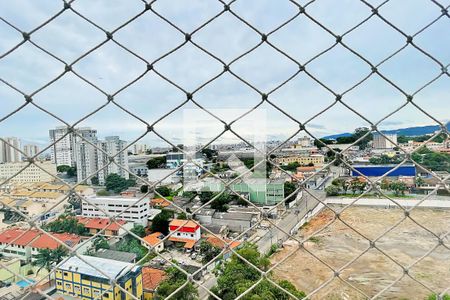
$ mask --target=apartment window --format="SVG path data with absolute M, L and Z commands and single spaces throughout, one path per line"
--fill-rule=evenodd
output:
M 64 272 L 63 274 L 64 276 L 68 276 L 68 272 Z
M 83 287 L 83 294 L 89 294 L 90 293 L 90 289 L 89 288 Z
M 72 284 L 70 283 L 65 283 L 64 287 L 65 287 L 66 290 L 68 290 L 72 289 Z
M 74 292 L 78 294 L 81 292 L 81 288 L 78 286 L 74 286 Z
M 190 234 L 191 237 L 194 237 L 194 234 Z

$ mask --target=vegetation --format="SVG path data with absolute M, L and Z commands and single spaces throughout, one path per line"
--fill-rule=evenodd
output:
M 179 288 L 186 283 L 187 277 L 184 273 L 177 268 L 172 266 L 166 270 L 167 277 L 159 286 L 154 297 L 155 300 L 160 300 L 165 299 Z M 174 299 L 187 300 L 193 300 L 198 299 L 198 291 L 191 282 L 189 282 L 171 298 Z
M 371 157 L 368 161 L 372 164 L 378 165 L 391 164 L 398 164 L 402 162 L 404 160 L 399 156 L 393 156 L 391 157 L 386 155 L 382 155 L 379 157 Z
M 325 190 L 327 196 L 347 195 L 347 191 L 351 190 L 353 195 L 357 193 L 363 193 L 367 186 L 367 182 L 363 181 L 362 181 L 358 178 L 350 179 L 352 180 L 347 180 L 343 178 L 337 178 L 333 180 L 331 185 L 326 187 Z
M 59 165 L 61 166 L 57 166 L 57 172 L 60 173 L 65 173 L 70 177 L 74 177 L 78 174 L 77 173 L 76 167 L 72 167 L 67 165 Z
M 139 240 L 130 235 L 128 235 L 116 244 L 116 249 L 119 251 L 127 252 L 136 254 L 137 256 L 137 260 L 139 260 L 145 257 L 149 251 L 146 247 L 142 246 Z
M 243 201 L 247 206 L 247 203 L 241 199 L 237 195 L 229 193 L 230 192 L 224 192 L 210 203 L 211 208 L 221 212 L 227 212 L 229 207 L 228 204 L 232 202 L 236 202 L 241 205 L 243 205 Z M 204 205 L 206 203 L 216 196 L 220 193 L 216 193 L 208 191 L 204 191 L 199 194 L 200 200 Z
M 99 196 L 109 196 L 110 194 L 111 193 L 104 189 L 97 191 L 96 195 Z
M 248 265 L 247 263 L 237 256 L 233 255 L 230 260 L 224 263 L 219 269 L 219 275 L 217 279 L 217 285 L 212 288 L 212 291 L 222 299 L 227 300 L 236 298 L 247 290 L 258 281 L 261 279 L 261 273 Z M 259 284 L 242 298 L 246 300 L 287 300 L 291 298 L 288 294 L 269 282 L 267 279 L 263 279 Z M 270 263 L 267 257 L 261 256 L 256 246 L 252 244 L 247 244 L 237 251 L 238 254 L 257 267 L 264 271 L 268 269 Z M 301 299 L 305 297 L 305 293 L 296 289 L 289 281 L 284 280 L 276 282 L 282 287 L 298 298 Z
M 407 143 L 408 141 L 423 142 L 427 141 L 433 136 L 431 135 L 422 135 L 418 136 L 398 136 L 397 141 L 399 143 Z M 433 142 L 441 143 L 446 139 L 446 135 L 443 133 L 439 134 L 439 135 L 432 139 Z
M 107 176 L 105 180 L 105 184 L 107 192 L 108 191 L 112 191 L 115 193 L 119 193 L 123 191 L 136 184 L 135 180 L 130 178 L 131 179 L 126 179 L 118 175 L 119 174 L 112 173 Z
M 297 162 L 294 162 L 290 163 L 288 165 L 282 166 L 282 170 L 283 169 L 287 171 L 292 171 L 292 172 L 296 171 L 299 166 L 300 168 L 300 164 Z
M 144 237 L 146 234 L 145 227 L 141 225 L 137 224 L 134 224 L 134 226 L 130 231 L 139 237 Z
M 151 226 L 151 230 L 154 232 L 160 232 L 166 235 L 168 234 L 169 230 L 169 220 L 172 216 L 172 214 L 170 211 L 166 210 L 163 209 L 159 214 L 155 216 L 152 222 Z
M 445 171 L 450 172 L 450 154 L 444 153 L 440 153 L 432 151 L 425 147 L 424 147 L 413 153 L 411 157 L 414 161 L 422 165 L 426 168 L 432 171 Z
M 437 294 L 433 294 L 431 295 L 426 299 L 429 300 L 436 300 L 440 299 L 445 300 L 450 300 L 450 296 L 449 294 L 445 294 L 441 297 L 443 298 L 439 298 Z
M 220 162 L 221 163 L 216 163 L 212 166 L 211 171 L 214 174 L 224 172 L 230 170 L 230 168 L 228 164 Z
M 334 141 L 332 140 L 326 139 L 320 138 L 322 139 L 318 139 L 314 140 L 314 144 L 317 148 L 321 149 L 322 147 L 326 147 L 322 144 L 329 145 L 334 143 Z
M 38 273 L 44 268 L 49 272 L 50 272 L 53 267 L 54 266 L 61 262 L 66 255 L 67 255 L 67 250 L 62 246 L 60 246 L 55 249 L 49 249 L 47 248 L 43 249 L 39 249 L 37 254 L 34 257 L 33 265 L 38 266 L 37 274 Z
M 172 190 L 169 187 L 165 186 L 160 186 L 155 189 L 155 190 L 158 194 L 164 197 L 167 197 L 171 195 L 172 194 Z
M 408 188 L 406 184 L 404 182 L 398 181 L 391 181 L 384 179 L 381 184 L 381 188 L 385 190 L 393 191 L 396 196 L 403 195 Z
M 208 160 L 211 160 L 214 156 L 218 156 L 216 155 L 218 154 L 216 150 L 213 150 L 211 149 L 206 148 L 201 150 L 202 154 L 204 154 Z
M 220 254 L 222 250 L 219 248 L 209 243 L 205 240 L 203 240 L 200 245 L 200 252 L 203 257 L 202 262 L 205 264 L 209 262 L 215 258 L 216 256 Z
M 286 197 L 295 192 L 296 188 L 297 188 L 294 183 L 290 182 L 285 182 L 284 185 L 284 196 Z M 294 194 L 286 199 L 286 204 L 291 202 L 294 201 L 297 195 L 297 193 Z
M 99 180 L 97 176 L 93 176 L 92 178 L 91 176 L 91 184 L 96 185 L 100 184 L 99 183 Z
M 62 214 L 54 221 L 47 224 L 42 227 L 47 231 L 58 233 L 70 233 L 74 234 L 81 235 L 87 234 L 88 231 L 83 224 L 79 223 L 77 219 L 73 216 Z
M 162 157 L 156 157 L 151 159 L 146 163 L 148 168 L 149 169 L 164 168 L 166 163 L 166 157 L 164 156 L 160 156 Z
M 93 241 L 92 246 L 95 251 L 97 251 L 100 249 L 110 249 L 110 246 L 107 240 L 102 236 L 97 236 Z

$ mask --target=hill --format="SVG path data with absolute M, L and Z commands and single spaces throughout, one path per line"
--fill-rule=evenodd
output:
M 389 134 L 393 134 L 395 133 L 400 136 L 400 135 L 405 136 L 417 136 L 429 134 L 433 134 L 435 131 L 439 130 L 439 126 L 437 125 L 429 125 L 427 126 L 420 126 L 404 128 L 391 130 L 382 130 L 381 132 Z M 323 137 L 325 139 L 335 139 L 339 137 L 344 137 L 353 135 L 350 133 L 342 133 L 340 134 L 331 135 Z M 450 130 L 450 122 L 448 123 L 447 124 L 447 129 Z

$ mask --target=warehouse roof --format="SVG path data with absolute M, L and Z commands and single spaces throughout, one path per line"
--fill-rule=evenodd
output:
M 78 273 L 106 279 L 117 279 L 124 275 L 128 272 L 137 269 L 133 264 L 114 260 L 96 257 L 80 255 L 80 257 L 74 256 L 70 258 L 60 265 L 59 269 L 67 271 L 74 271 Z

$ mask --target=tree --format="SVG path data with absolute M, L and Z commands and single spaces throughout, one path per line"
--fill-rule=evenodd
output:
M 154 299 L 159 300 L 165 299 L 179 288 L 186 283 L 187 279 L 186 275 L 180 270 L 176 267 L 172 266 L 166 270 L 167 277 L 158 287 L 155 294 Z M 198 291 L 190 281 L 184 287 L 173 295 L 172 299 L 189 300 L 194 300 L 198 299 Z
M 65 173 L 72 167 L 68 165 L 60 165 L 58 166 L 57 167 L 57 172 L 60 173 Z
M 93 241 L 93 247 L 97 252 L 100 249 L 110 249 L 110 246 L 107 240 L 102 236 L 97 236 Z
M 115 193 L 119 193 L 129 188 L 130 187 L 135 185 L 136 183 L 134 179 L 126 179 L 117 174 L 113 173 L 107 176 L 105 180 L 105 184 L 106 188 L 108 191 L 112 191 Z
M 83 224 L 79 223 L 77 219 L 75 217 L 62 214 L 56 220 L 47 224 L 43 226 L 44 229 L 51 232 L 62 233 L 70 233 L 74 234 L 81 235 L 87 234 L 87 230 Z
M 99 183 L 99 180 L 97 176 L 93 176 L 92 178 L 91 176 L 91 184 L 96 185 L 100 184 Z
M 285 166 L 282 166 L 283 169 L 289 171 L 296 171 L 296 169 L 301 165 L 297 162 L 292 162 Z
M 420 187 L 420 186 L 424 185 L 425 182 L 424 181 L 422 177 L 416 177 L 416 181 L 415 182 L 416 186 Z
M 330 185 L 325 188 L 326 195 L 329 196 L 336 196 L 338 195 L 340 191 L 340 187 L 339 187 L 335 185 Z
M 426 299 L 429 300 L 436 300 L 440 299 L 445 300 L 450 300 L 450 295 L 446 294 L 443 295 L 442 298 L 438 298 L 438 295 L 436 294 L 432 294 Z
M 202 153 L 206 156 L 208 160 L 210 160 L 214 157 L 212 156 L 217 156 L 217 151 L 215 150 L 210 149 L 206 148 L 204 149 L 202 149 Z
M 162 157 L 156 157 L 151 159 L 146 163 L 148 168 L 148 169 L 152 169 L 161 168 L 165 167 L 166 161 L 166 157 L 164 156 L 160 156 Z
M 160 186 L 155 189 L 157 193 L 164 197 L 167 197 L 171 195 L 172 191 L 169 187 L 165 186 Z
M 205 264 L 209 262 L 215 258 L 216 256 L 220 254 L 221 250 L 221 249 L 211 244 L 205 240 L 203 240 L 200 245 L 200 254 L 203 256 L 202 261 Z
M 148 185 L 142 185 L 140 188 L 141 193 L 148 193 Z
M 97 191 L 96 195 L 99 196 L 109 196 L 110 194 L 107 190 L 103 189 L 98 191 Z
M 394 181 L 390 183 L 389 188 L 390 190 L 394 191 L 394 194 L 398 196 L 399 194 L 404 195 L 404 194 L 407 189 L 407 187 L 405 183 L 400 181 Z
M 296 187 L 294 183 L 290 182 L 285 182 L 284 185 L 284 197 L 286 197 L 293 193 L 296 189 Z M 287 198 L 286 203 L 286 204 L 291 202 L 295 200 L 297 193 L 296 193 L 291 196 Z
M 151 226 L 151 230 L 154 232 L 160 232 L 166 235 L 169 231 L 169 220 L 172 216 L 170 212 L 166 210 L 163 209 L 160 213 L 155 216 L 152 222 Z
M 136 254 L 138 260 L 142 259 L 144 257 L 149 253 L 148 248 L 142 246 L 139 240 L 130 235 L 127 235 L 122 241 L 118 243 L 117 248 L 117 250 L 125 252 L 128 252 Z
M 134 226 L 130 231 L 136 235 L 140 237 L 144 237 L 146 235 L 145 228 L 144 226 L 138 224 L 134 224 Z
M 202 204 L 204 204 L 211 200 L 213 198 L 214 194 L 213 192 L 209 191 L 201 191 L 199 195 L 200 200 Z
M 217 285 L 212 288 L 212 291 L 222 299 L 234 299 L 246 291 L 258 281 L 261 279 L 261 273 L 248 265 L 246 262 L 236 255 L 233 255 L 230 260 L 225 262 L 219 269 L 219 275 L 217 279 Z M 242 299 L 251 300 L 255 299 L 286 300 L 290 299 L 290 296 L 272 284 L 266 279 L 262 279 L 258 285 L 244 296 Z M 267 257 L 261 255 L 255 245 L 251 244 L 246 244 L 236 252 L 245 259 L 260 269 L 264 271 L 268 269 L 270 262 Z M 300 299 L 305 297 L 304 293 L 297 290 L 289 281 L 279 281 L 278 284 Z
M 56 265 L 62 261 L 63 259 L 67 254 L 67 249 L 60 245 L 55 249 L 43 248 L 45 249 L 39 249 L 37 254 L 34 257 L 33 265 L 37 266 L 39 267 L 36 273 L 36 274 L 39 273 L 44 267 L 49 273 L 50 271 L 54 265 Z

